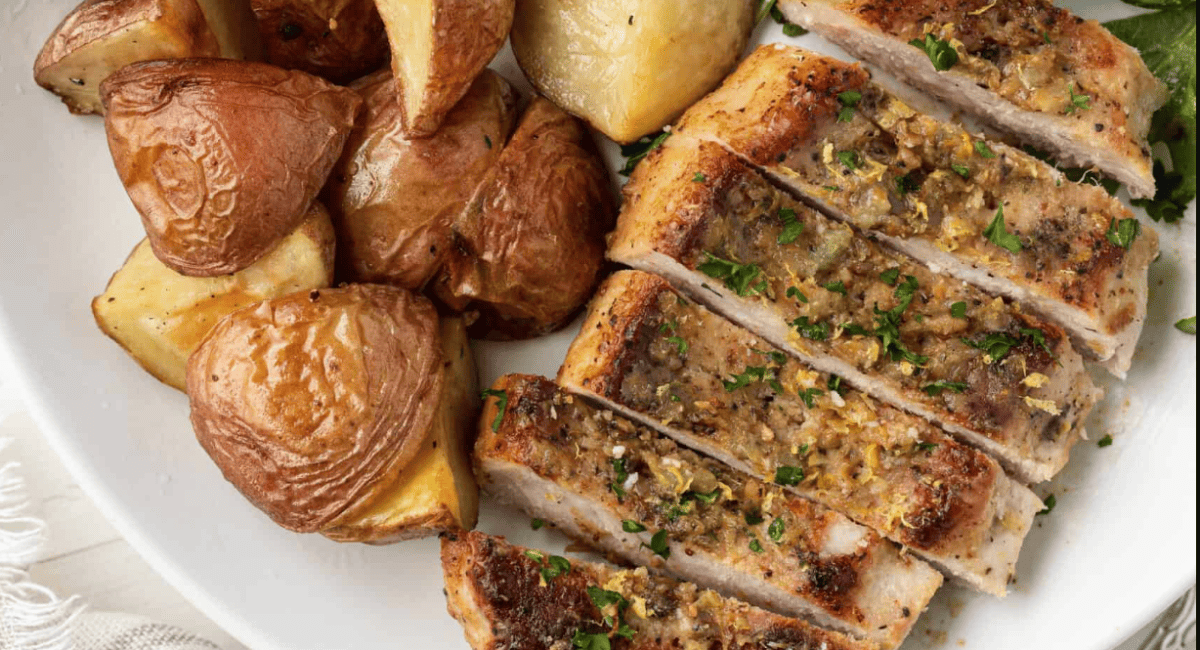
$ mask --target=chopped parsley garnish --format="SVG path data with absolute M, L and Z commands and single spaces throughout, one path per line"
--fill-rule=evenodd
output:
M 540 563 L 544 558 L 544 554 L 538 551 L 534 550 L 525 550 L 523 554 L 528 558 L 536 562 Z
M 762 553 L 763 551 L 761 544 L 757 538 L 753 538 L 749 544 L 749 548 L 752 552 L 757 553 Z
M 669 559 L 671 549 L 668 547 L 668 534 L 666 530 L 660 530 L 652 536 L 649 546 L 643 542 L 642 546 L 648 548 L 654 553 L 664 559 Z
M 895 286 L 900 276 L 900 271 L 897 267 L 892 269 L 889 269 L 883 272 L 879 275 L 879 279 L 890 286 Z
M 1041 33 L 1043 40 L 1045 44 L 1051 44 L 1052 42 L 1048 33 L 1048 31 L 1044 30 Z
M 873 332 L 855 323 L 847 323 L 843 325 L 843 332 L 851 336 L 872 336 Z
M 1018 236 L 1007 231 L 1004 220 L 1003 209 L 1003 203 L 999 207 L 993 220 L 983 231 L 984 236 L 995 245 L 1005 249 L 1014 254 L 1020 253 L 1022 249 L 1022 245 Z
M 1098 439 L 1097 446 L 1103 448 L 1113 445 L 1113 437 L 1109 434 L 1107 434 L 1099 440 Z
M 620 175 L 629 176 L 640 162 L 652 151 L 660 146 L 670 136 L 670 132 L 662 131 L 656 134 L 645 136 L 633 143 L 620 146 L 621 155 L 627 158 L 625 165 L 619 171 Z
M 854 109 L 862 99 L 861 92 L 853 90 L 838 93 L 837 98 L 842 107 L 839 112 L 837 122 L 852 122 L 855 111 Z
M 805 475 L 802 468 L 793 466 L 782 465 L 777 467 L 774 478 L 776 484 L 787 486 L 793 486 L 798 484 L 804 479 Z
M 911 178 L 911 175 L 903 175 L 895 177 L 895 184 L 898 195 L 902 197 L 909 193 L 917 191 L 921 186 Z
M 798 220 L 796 213 L 792 208 L 781 208 L 778 213 L 780 218 L 784 224 L 784 228 L 777 238 L 777 243 L 782 245 L 793 243 L 802 233 L 804 229 L 804 224 Z
M 700 501 L 708 505 L 715 503 L 721 497 L 721 491 L 719 487 L 708 493 L 703 493 L 689 490 L 682 495 L 680 499 L 681 503 L 695 500 Z
M 611 605 L 616 605 L 620 611 L 629 605 L 628 601 L 619 593 L 614 591 L 606 590 L 596 586 L 588 586 L 586 591 L 591 601 L 598 609 L 602 610 Z
M 1196 316 L 1185 318 L 1180 320 L 1175 323 L 1175 328 L 1184 333 L 1192 335 L 1196 335 Z
M 541 568 L 541 575 L 544 580 L 548 582 L 555 578 L 570 573 L 571 566 L 568 560 L 560 556 L 551 555 L 547 559 L 547 565 Z
M 481 393 L 481 399 L 485 399 L 490 396 L 497 398 L 497 406 L 498 412 L 491 424 L 491 428 L 493 432 L 497 432 L 504 418 L 508 401 L 506 390 L 489 389 L 484 389 Z
M 689 345 L 687 341 L 681 337 L 677 336 L 671 336 L 666 339 L 668 343 L 676 346 L 678 353 L 681 355 L 685 354 L 689 349 Z
M 702 173 L 696 172 L 692 178 L 692 182 L 698 183 L 702 183 L 706 181 L 707 177 Z
M 1018 332 L 1053 357 L 1053 352 L 1047 342 L 1043 331 L 1035 328 L 1020 328 Z
M 926 34 L 924 41 L 916 38 L 908 43 L 924 51 L 936 70 L 943 71 L 950 69 L 958 62 L 959 58 L 955 48 L 947 41 L 939 40 L 931 34 Z
M 813 398 L 824 394 L 823 390 L 815 388 L 810 388 L 806 389 L 801 389 L 798 394 L 807 408 L 813 408 L 815 403 Z
M 615 458 L 610 460 L 615 476 L 615 480 L 610 484 L 610 488 L 617 496 L 619 501 L 622 500 L 626 493 L 623 486 L 629 475 L 626 466 L 626 459 L 622 458 Z
M 832 192 L 836 192 L 841 190 L 840 186 L 833 185 L 829 185 L 827 186 L 823 186 L 824 190 Z
M 1035 514 L 1039 515 L 1047 515 L 1055 508 L 1057 501 L 1055 495 L 1049 494 L 1043 501 L 1045 508 Z
M 919 451 L 930 452 L 934 450 L 938 446 L 937 443 L 921 442 L 916 445 L 916 446 Z
M 535 531 L 540 529 L 545 526 L 545 521 L 541 519 L 537 518 L 533 518 L 530 522 L 531 529 Z
M 646 530 L 645 526 L 638 522 L 633 520 L 621 520 L 623 532 L 634 533 L 642 532 Z
M 769 369 L 761 366 L 747 366 L 743 372 L 734 376 L 733 380 L 723 380 L 724 389 L 728 392 L 733 392 L 739 389 L 747 386 L 754 382 L 766 382 L 776 393 L 783 393 L 782 387 L 777 380 L 773 369 Z
M 853 334 L 873 334 L 881 340 L 883 350 L 893 361 L 904 360 L 915 365 L 921 365 L 928 361 L 927 357 L 913 353 L 901 342 L 899 328 L 903 314 L 913 300 L 919 285 L 914 276 L 906 275 L 904 281 L 897 286 L 893 293 L 898 303 L 890 310 L 881 310 L 876 303 L 874 308 L 876 327 L 873 333 L 855 324 L 844 325 L 844 330 Z
M 968 389 L 969 385 L 961 382 L 943 381 L 938 381 L 922 387 L 922 391 L 931 396 L 935 397 L 940 395 L 945 391 L 949 390 L 955 393 L 962 393 Z
M 1067 106 L 1066 111 L 1067 114 L 1072 114 L 1079 110 L 1086 110 L 1090 109 L 1090 96 L 1085 94 L 1076 94 L 1074 91 L 1074 83 L 1068 85 L 1068 90 L 1070 97 L 1070 105 Z
M 781 10 L 772 2 L 769 11 L 770 15 L 774 21 L 782 26 L 782 30 L 785 35 L 791 37 L 798 37 L 807 34 L 807 30 L 796 24 L 789 22 L 784 16 Z
M 967 345 L 985 352 L 987 356 L 991 358 L 993 363 L 1000 361 L 1009 353 L 1011 349 L 1020 344 L 1020 339 L 1005 333 L 994 332 L 987 335 L 981 340 L 975 341 L 965 338 L 960 339 Z M 1053 356 L 1044 334 L 1041 330 L 1033 328 L 1022 328 L 1018 331 L 1021 335 Z
M 489 136 L 485 134 L 484 137 L 485 146 L 490 150 L 493 146 L 492 142 Z
M 860 158 L 857 152 L 852 150 L 845 151 L 841 151 L 836 154 L 837 158 L 841 161 L 843 165 L 852 170 L 858 169 L 861 164 Z
M 843 295 L 847 295 L 847 291 L 843 281 L 839 280 L 822 285 L 823 288 L 831 292 Z
M 950 166 L 951 170 L 965 179 L 970 178 L 970 170 L 968 166 L 959 164 L 951 164 Z
M 811 340 L 820 341 L 827 340 L 830 334 L 830 324 L 826 321 L 811 323 L 808 316 L 803 316 L 795 319 L 791 322 L 791 326 L 795 328 L 800 335 Z
M 827 389 L 832 392 L 836 392 L 840 393 L 842 378 L 837 375 L 831 375 L 827 381 Z
M 952 304 L 950 308 L 950 313 L 953 318 L 966 319 L 967 305 L 965 302 L 960 301 Z
M 1140 223 L 1134 218 L 1127 218 L 1118 220 L 1113 217 L 1105 234 L 1106 239 L 1115 246 L 1121 247 L 1125 249 L 1129 249 L 1133 242 L 1140 233 Z
M 777 544 L 781 542 L 785 526 L 783 519 L 780 517 L 776 517 L 771 523 L 768 528 L 767 533 L 770 539 Z
M 747 511 L 744 515 L 745 522 L 749 526 L 761 524 L 764 520 L 760 513 L 757 511 Z
M 797 288 L 793 286 L 788 288 L 785 293 L 786 297 L 795 299 L 802 303 L 808 303 L 809 301 L 807 297 Z
M 723 281 L 726 287 L 735 292 L 739 296 L 756 295 L 766 289 L 766 280 L 761 280 L 757 283 L 753 282 L 761 274 L 761 270 L 756 264 L 740 264 L 720 258 L 705 251 L 707 260 L 698 266 L 698 270 L 709 276 Z
M 974 148 L 977 154 L 986 159 L 991 159 L 996 158 L 996 155 L 984 141 L 974 141 Z
M 586 633 L 581 629 L 576 631 L 571 640 L 573 649 L 576 650 L 611 650 L 611 641 L 605 633 Z

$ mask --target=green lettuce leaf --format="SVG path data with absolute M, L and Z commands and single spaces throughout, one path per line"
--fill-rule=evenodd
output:
M 1170 88 L 1171 98 L 1154 116 L 1150 137 L 1151 142 L 1164 142 L 1170 152 L 1174 175 L 1170 183 L 1163 184 L 1154 200 L 1141 202 L 1152 214 L 1177 212 L 1163 207 L 1167 202 L 1179 212 L 1196 194 L 1196 24 L 1195 3 L 1176 0 L 1136 0 L 1128 4 L 1165 10 L 1109 22 L 1104 25 L 1117 37 L 1138 49 L 1150 71 Z

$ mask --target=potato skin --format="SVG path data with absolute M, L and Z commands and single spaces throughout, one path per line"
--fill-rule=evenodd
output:
M 117 72 L 100 85 L 109 145 L 118 174 L 141 217 L 155 254 L 168 266 L 185 275 L 210 276 L 232 273 L 249 266 L 295 228 L 325 181 L 342 148 L 362 101 L 355 93 L 308 74 L 259 63 L 211 59 L 184 59 L 136 63 Z
M 103 113 L 97 87 L 109 73 L 136 61 L 185 57 L 215 57 L 221 55 L 218 42 L 206 23 L 204 14 L 195 0 L 84 0 L 62 20 L 44 44 L 34 64 L 34 79 L 40 86 L 61 96 L 70 111 L 77 114 Z M 73 73 L 62 70 L 72 55 L 89 58 L 90 65 L 78 65 L 78 71 Z M 124 41 L 124 32 L 141 29 L 140 42 Z M 93 47 L 97 52 L 86 52 Z
M 590 296 L 599 279 L 605 248 L 604 236 L 615 223 L 615 206 L 607 170 L 582 122 L 570 116 L 543 97 L 533 98 L 513 137 L 463 213 L 454 224 L 455 245 L 433 289 L 439 299 L 454 309 L 479 313 L 471 328 L 472 336 L 495 339 L 519 339 L 540 336 L 565 325 Z
M 373 0 L 251 0 L 250 4 L 256 16 L 267 62 L 284 68 L 301 70 L 330 80 L 343 85 L 378 68 L 387 61 L 389 54 L 387 37 Z
M 393 72 L 400 82 L 403 99 L 401 103 L 404 132 L 411 138 L 428 137 L 437 131 L 445 116 L 467 92 L 476 76 L 482 71 L 505 44 L 513 22 L 515 0 L 427 0 L 433 6 L 429 24 L 417 19 L 421 18 L 397 7 L 401 5 L 416 6 L 415 0 L 376 0 L 391 43 Z M 427 61 L 429 75 L 420 83 L 413 83 L 404 75 L 405 57 Z M 428 38 L 413 38 L 414 30 L 428 30 Z M 429 51 L 422 51 L 420 43 L 428 43 Z
M 198 440 L 226 476 L 250 501 L 283 527 L 299 532 L 315 532 L 356 518 L 389 488 L 422 447 L 435 416 L 443 383 L 443 358 L 436 311 L 427 299 L 400 289 L 375 285 L 351 285 L 340 288 L 300 293 L 265 301 L 228 315 L 208 335 L 188 361 L 187 382 L 192 424 Z
M 328 214 L 319 202 L 313 202 L 305 220 L 277 246 L 249 267 L 231 275 L 209 278 L 183 276 L 165 266 L 154 255 L 145 239 L 135 247 L 123 266 L 114 274 L 104 292 L 92 301 L 92 312 L 99 328 L 130 354 L 145 370 L 165 384 L 184 392 L 187 359 L 211 328 L 227 314 L 262 300 L 301 291 L 325 288 L 333 282 L 334 234 Z
M 749 40 L 758 0 L 707 0 L 703 2 L 681 2 L 673 0 L 518 0 L 511 37 L 513 51 L 523 72 L 537 90 L 569 112 L 580 117 L 617 142 L 628 143 L 663 127 L 713 88 L 732 70 Z
M 334 216 L 339 242 L 339 275 L 353 281 L 387 283 L 419 291 L 438 270 L 451 246 L 451 223 L 465 207 L 476 186 L 498 158 L 516 122 L 516 98 L 509 83 L 489 69 L 476 78 L 467 94 L 451 112 L 435 135 L 425 139 L 406 139 L 401 129 L 399 97 L 390 70 L 381 70 L 352 85 L 364 99 L 364 111 L 351 135 L 322 195 Z

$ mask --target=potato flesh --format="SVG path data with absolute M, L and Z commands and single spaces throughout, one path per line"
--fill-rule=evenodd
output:
M 240 272 L 231 275 L 207 278 L 184 276 L 167 267 L 155 257 L 147 240 L 143 239 L 135 248 L 123 266 L 114 275 L 105 291 L 93 301 L 93 313 L 100 328 L 117 342 L 152 375 L 174 388 L 184 391 L 187 359 L 211 328 L 226 314 L 264 299 L 300 291 L 328 287 L 332 279 L 332 227 L 326 214 L 322 210 L 311 217 L 264 257 Z
M 208 24 L 218 43 L 221 57 L 239 60 L 260 60 L 262 56 L 262 47 L 254 15 L 248 3 L 243 0 L 196 0 Z
M 145 60 L 179 58 L 190 56 L 216 56 L 217 52 L 212 42 L 198 48 L 193 36 L 181 31 L 178 26 L 165 21 L 141 21 L 83 45 L 40 71 L 36 76 L 38 83 L 64 98 L 73 112 L 103 114 L 103 109 L 99 96 L 99 84 L 113 72 L 133 62 Z
M 362 516 L 321 532 L 336 541 L 356 541 L 380 544 L 433 535 L 450 528 L 472 529 L 476 523 L 478 511 L 478 489 L 470 465 L 467 435 L 473 428 L 479 406 L 476 372 L 463 321 L 458 318 L 444 318 L 440 326 L 444 358 L 448 361 L 441 400 L 428 437 L 417 457 L 404 469 L 394 487 L 386 492 Z
M 683 3 L 670 0 L 611 0 L 603 3 L 586 0 L 519 0 L 512 36 L 514 51 L 524 72 L 537 89 L 568 111 L 578 115 L 618 142 L 629 142 L 661 128 L 720 82 L 744 49 L 753 25 L 753 3 L 743 0 L 714 0 L 696 3 Z
M 406 27 L 404 33 L 396 37 L 403 45 L 405 56 L 396 57 L 394 63 L 398 66 L 403 90 L 402 95 L 407 115 L 415 116 L 420 113 L 425 95 L 424 90 L 428 84 L 432 50 L 433 13 L 432 0 L 401 0 L 387 3 L 394 11 L 393 24 Z M 393 38 L 390 30 L 388 38 Z

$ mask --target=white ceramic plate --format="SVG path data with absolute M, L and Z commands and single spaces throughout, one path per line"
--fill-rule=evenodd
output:
M 134 546 L 186 596 L 220 624 L 255 650 L 465 648 L 461 630 L 445 611 L 436 539 L 379 547 L 335 544 L 316 535 L 298 536 L 273 525 L 228 485 L 191 436 L 185 397 L 152 379 L 95 328 L 88 305 L 142 234 L 139 221 L 113 170 L 100 119 L 70 116 L 57 99 L 33 85 L 30 69 L 42 41 L 75 0 L 19 1 L 0 8 L 0 96 L 3 154 L 0 171 L 6 225 L 0 238 L 0 337 L 19 376 L 29 407 L 76 478 Z M 1195 208 L 1182 226 L 1162 226 L 1163 258 L 1153 266 L 1149 321 L 1128 383 L 1109 386 L 1110 396 L 1089 427 L 1094 439 L 1111 432 L 1117 442 L 1106 450 L 1083 442 L 1060 479 L 1040 489 L 1058 494 L 1058 507 L 1028 536 L 1013 593 L 1003 602 L 952 587 L 942 590 L 905 649 L 958 643 L 979 650 L 1041 648 L 1103 650 L 1133 633 L 1194 582 L 1196 549 L 1195 340 L 1172 329 L 1175 320 L 1195 314 Z M 487 383 L 503 372 L 555 373 L 573 332 L 565 332 L 534 343 L 479 346 L 482 380 Z M 530 532 L 526 516 L 485 501 L 479 527 L 523 543 L 559 549 L 564 541 L 553 532 Z M 1078 1 L 1071 7 L 1083 16 L 1108 19 L 1133 13 L 1123 5 Z M 779 40 L 846 56 L 813 35 L 787 40 L 773 24 L 758 34 L 761 41 Z M 506 54 L 495 65 L 514 81 L 520 74 Z

